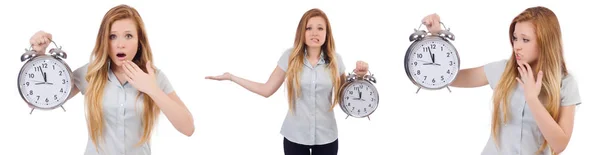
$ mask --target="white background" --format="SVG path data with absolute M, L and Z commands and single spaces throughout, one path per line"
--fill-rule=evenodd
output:
M 505 0 L 493 2 L 485 1 L 366 1 L 274 1 L 240 0 L 188 2 L 96 1 L 1 1 L 0 8 L 0 43 L 4 55 L 0 62 L 4 69 L 0 82 L 3 107 L 0 111 L 0 154 L 82 154 L 87 143 L 87 135 L 82 96 L 78 95 L 65 104 L 66 113 L 59 109 L 51 111 L 36 111 L 31 115 L 19 95 L 15 83 L 22 64 L 18 59 L 27 47 L 30 36 L 40 29 L 52 33 L 56 42 L 68 53 L 67 63 L 74 69 L 87 63 L 103 16 L 110 8 L 120 4 L 127 4 L 136 8 L 142 15 L 154 54 L 156 66 L 165 71 L 176 91 L 191 111 L 195 120 L 196 130 L 193 136 L 187 137 L 177 132 L 162 114 L 152 140 L 152 153 L 157 155 L 180 154 L 283 154 L 283 138 L 279 133 L 287 108 L 284 87 L 267 99 L 254 94 L 231 82 L 208 81 L 203 78 L 208 75 L 218 75 L 227 71 L 239 76 L 260 82 L 267 80 L 283 50 L 292 46 L 297 25 L 304 12 L 312 8 L 321 8 L 329 16 L 338 51 L 342 56 L 348 72 L 353 69 L 357 60 L 367 61 L 378 82 L 376 86 L 380 93 L 380 106 L 370 120 L 347 118 L 339 108 L 335 110 L 339 131 L 339 155 L 376 154 L 480 154 L 489 136 L 492 91 L 489 86 L 467 89 L 452 88 L 452 94 L 446 90 L 432 91 L 422 90 L 415 95 L 416 88 L 406 77 L 403 67 L 404 53 L 410 44 L 408 38 L 424 16 L 436 12 L 457 37 L 454 43 L 460 54 L 463 68 L 477 67 L 490 62 L 508 58 L 512 54 L 507 30 L 512 19 L 527 7 L 542 5 L 551 8 L 558 16 L 562 30 L 567 66 L 578 81 L 583 104 L 578 108 L 572 138 L 564 154 L 588 154 L 596 151 L 600 128 L 598 124 L 600 106 L 592 91 L 598 86 L 596 61 L 598 56 L 596 37 L 598 11 L 589 2 L 575 1 L 541 1 Z

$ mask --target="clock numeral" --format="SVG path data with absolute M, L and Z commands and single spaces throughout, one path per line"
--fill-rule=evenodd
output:
M 35 96 L 37 97 L 36 101 L 39 101 L 40 96 L 39 95 Z
M 26 82 L 26 85 L 29 86 L 29 82 Z
M 65 84 L 66 80 L 65 82 L 65 79 L 62 79 L 62 84 Z
M 451 60 L 449 65 L 452 66 L 453 64 L 453 62 Z
M 60 90 L 61 94 L 62 93 L 64 92 L 62 87 Z
M 375 101 L 374 98 L 371 98 L 371 101 Z
M 346 100 L 350 99 L 348 98 L 350 97 L 346 97 Z
M 413 64 L 416 66 L 417 64 L 416 60 Z
M 433 78 L 432 81 L 432 83 L 435 83 L 435 78 Z
M 38 72 L 36 71 L 40 71 L 40 67 L 36 67 L 35 66 L 34 71 Z
M 431 49 L 436 49 L 436 44 L 431 44 Z
M 446 53 L 448 58 L 449 56 L 450 58 L 450 53 L 449 52 Z
M 427 76 L 424 76 L 424 80 L 428 79 L 427 78 Z
M 443 51 L 443 45 L 441 48 L 441 51 Z
M 444 80 L 444 76 L 441 76 L 441 80 Z
M 53 70 L 55 70 L 55 65 L 52 65 Z
M 373 92 L 370 92 L 370 95 L 373 95 Z
M 423 58 L 423 56 L 420 52 L 418 55 L 417 53 L 417 58 Z
M 47 99 L 46 97 L 45 102 L 49 102 L 48 97 Z
M 371 103 L 370 105 L 369 103 L 368 107 L 372 107 Z
M 29 94 L 32 95 L 33 95 L 33 90 L 30 90 Z
M 417 75 L 420 75 L 421 71 L 420 73 L 420 70 L 417 70 Z
M 364 85 L 361 85 L 359 86 L 361 90 L 362 89 L 364 88 Z
M 354 87 L 354 90 L 359 90 L 359 87 Z
M 43 63 L 42 66 L 43 68 L 47 68 L 48 64 L 47 63 Z
M 57 100 L 57 95 L 54 95 L 54 100 Z
M 349 102 L 348 101 L 347 106 L 351 106 L 351 103 Z
M 30 73 L 28 74 L 29 78 L 34 78 L 36 76 L 32 73 Z
M 350 91 L 349 94 L 352 95 L 353 93 L 353 91 Z
M 359 108 L 358 113 L 360 113 L 360 109 Z
M 450 70 L 446 70 L 448 71 L 445 73 L 450 74 Z
M 62 71 L 59 71 L 59 76 L 62 76 Z
M 423 51 L 426 52 L 431 52 L 431 48 L 429 47 L 423 47 Z
M 365 114 L 367 111 L 365 107 L 364 110 Z

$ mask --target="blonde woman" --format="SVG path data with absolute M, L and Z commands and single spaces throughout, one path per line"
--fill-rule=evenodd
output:
M 338 147 L 337 127 L 333 111 L 334 106 L 339 102 L 339 98 L 333 94 L 340 91 L 340 88 L 344 81 L 345 66 L 340 55 L 336 53 L 335 46 L 330 23 L 325 13 L 318 9 L 311 9 L 303 15 L 298 25 L 293 48 L 285 51 L 279 60 L 277 65 L 266 83 L 258 83 L 227 73 L 217 76 L 208 76 L 207 79 L 218 80 L 227 80 L 235 82 L 250 91 L 265 97 L 269 97 L 277 91 L 285 80 L 286 82 L 289 110 L 280 132 L 284 137 L 284 154 L 289 155 L 308 155 L 312 151 L 312 155 L 337 155 Z M 368 72 L 368 64 L 359 60 L 354 71 L 361 76 Z
M 575 107 L 581 103 L 577 83 L 574 77 L 568 73 L 563 57 L 563 51 L 560 26 L 557 17 L 550 9 L 543 7 L 532 7 L 525 10 L 514 18 L 509 28 L 509 38 L 513 47 L 512 55 L 509 59 L 489 63 L 483 66 L 460 70 L 456 80 L 450 85 L 456 87 L 479 87 L 489 84 L 494 91 L 493 98 L 492 133 L 482 153 L 486 155 L 493 155 L 497 154 L 508 155 L 559 154 L 567 147 L 573 130 Z M 434 13 L 422 19 L 430 32 L 436 33 L 440 31 L 439 16 Z
M 152 65 L 152 53 L 142 19 L 135 9 L 126 5 L 119 5 L 109 10 L 105 15 L 100 26 L 95 45 L 89 63 L 76 69 L 73 73 L 75 86 L 69 97 L 71 98 L 80 92 L 84 95 L 89 137 L 88 144 L 84 154 L 89 155 L 107 154 L 116 155 L 150 155 L 151 151 L 149 142 L 156 120 L 162 111 L 174 127 L 184 135 L 191 136 L 194 131 L 194 125 L 192 116 L 184 104 L 179 98 L 175 92 L 165 74 Z M 34 50 L 43 53 L 48 46 L 52 38 L 51 34 L 41 31 L 31 37 L 30 42 Z

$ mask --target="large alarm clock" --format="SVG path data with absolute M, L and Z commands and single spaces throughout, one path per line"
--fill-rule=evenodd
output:
M 57 47 L 50 50 L 48 54 L 44 54 L 40 55 L 35 51 L 31 49 L 25 49 L 26 51 L 21 57 L 21 61 L 27 61 L 22 67 L 18 75 L 18 90 L 23 100 L 32 107 L 30 114 L 34 109 L 51 110 L 60 107 L 64 110 L 63 104 L 68 98 L 72 89 L 74 88 L 71 68 L 61 59 L 66 59 L 67 56 L 65 52 L 52 41 L 51 42 Z
M 455 36 L 445 27 L 443 23 L 439 22 L 445 28 L 436 34 L 432 34 L 423 30 L 418 30 L 420 26 L 410 35 L 409 41 L 412 42 L 406 52 L 404 62 L 404 66 L 406 74 L 413 84 L 419 87 L 416 93 L 423 88 L 430 90 L 437 90 L 446 88 L 451 92 L 449 86 L 455 79 L 460 69 L 460 58 L 458 52 L 451 42 L 455 40 Z
M 379 102 L 379 95 L 377 89 L 374 84 L 376 81 L 375 77 L 370 73 L 361 77 L 353 73 L 349 73 L 344 84 L 341 89 L 340 96 L 339 96 L 341 100 L 339 104 L 343 112 L 347 114 L 347 119 L 349 115 L 356 118 L 362 118 L 366 117 L 370 120 L 370 115 L 377 109 Z

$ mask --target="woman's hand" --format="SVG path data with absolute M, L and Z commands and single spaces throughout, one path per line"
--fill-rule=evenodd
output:
M 216 80 L 218 81 L 227 80 L 231 81 L 232 77 L 232 75 L 230 73 L 226 72 L 224 74 L 216 76 L 206 76 L 205 79 Z
M 354 73 L 355 73 L 359 76 L 361 76 L 361 77 L 367 74 L 369 70 L 369 66 L 368 63 L 367 63 L 363 61 L 357 61 L 356 64 L 356 68 L 355 66 Z
M 33 35 L 30 39 L 30 44 L 31 44 L 34 51 L 36 51 L 37 54 L 41 55 L 45 53 L 46 49 L 49 45 L 50 44 L 52 39 L 52 35 L 43 31 L 39 31 Z
M 537 75 L 537 80 L 533 73 L 532 69 L 529 64 L 525 63 L 523 64 L 519 64 L 518 70 L 521 78 L 517 77 L 516 76 L 516 80 L 521 84 L 521 87 L 523 87 L 526 98 L 528 101 L 532 99 L 538 99 L 542 84 L 543 72 L 539 71 Z
M 434 13 L 427 16 L 422 19 L 422 23 L 427 27 L 429 33 L 435 34 L 439 33 L 441 29 L 440 24 L 440 16 Z

